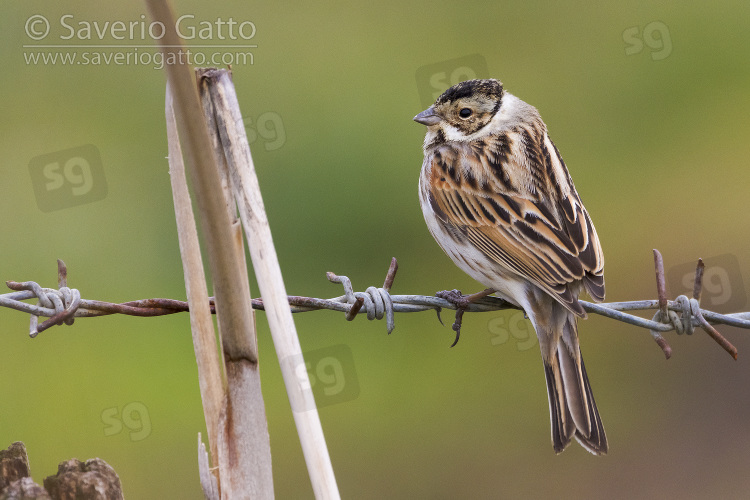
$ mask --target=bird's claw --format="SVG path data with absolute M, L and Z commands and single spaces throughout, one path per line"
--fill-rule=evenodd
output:
M 453 324 L 452 325 L 452 330 L 456 332 L 456 336 L 451 348 L 455 346 L 459 340 L 463 314 L 471 302 L 467 299 L 468 295 L 463 295 L 459 290 L 455 289 L 453 290 L 446 290 L 438 292 L 435 295 L 439 298 L 446 300 L 456 306 L 456 316 Z M 442 320 L 440 320 L 440 312 L 438 309 L 438 318 L 442 325 Z
M 450 347 L 454 347 L 459 340 L 463 313 L 464 313 L 464 309 L 457 309 L 455 321 L 452 325 L 452 329 L 456 332 L 456 336 L 454 341 Z

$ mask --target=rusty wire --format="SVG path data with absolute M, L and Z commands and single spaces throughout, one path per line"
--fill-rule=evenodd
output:
M 671 348 L 661 333 L 673 330 L 691 335 L 696 327 L 702 328 L 736 360 L 738 350 L 711 325 L 720 324 L 750 329 L 750 312 L 721 314 L 699 308 L 704 265 L 700 258 L 697 266 L 692 299 L 682 294 L 673 301 L 667 300 L 662 255 L 654 249 L 654 257 L 658 299 L 594 304 L 581 300 L 581 304 L 587 312 L 648 329 L 668 360 L 671 355 Z M 67 287 L 67 269 L 62 261 L 58 259 L 58 289 L 44 288 L 34 282 L 6 281 L 7 286 L 15 292 L 0 295 L 0 305 L 31 314 L 30 336 L 34 337 L 52 326 L 72 323 L 75 318 L 122 314 L 134 316 L 158 316 L 189 311 L 187 302 L 161 298 L 132 301 L 118 304 L 81 298 L 80 291 Z M 368 287 L 365 292 L 354 292 L 350 278 L 327 272 L 328 281 L 343 285 L 345 295 L 328 299 L 299 296 L 287 296 L 292 312 L 304 312 L 324 309 L 344 312 L 350 322 L 360 313 L 365 313 L 369 320 L 385 318 L 387 331 L 391 333 L 395 327 L 394 313 L 434 310 L 439 314 L 442 309 L 457 309 L 457 325 L 460 329 L 460 318 L 463 312 L 489 312 L 518 307 L 499 298 L 485 295 L 487 291 L 474 294 L 478 299 L 470 302 L 463 308 L 437 296 L 409 295 L 392 295 L 390 291 L 398 268 L 397 261 L 393 258 L 382 287 Z M 651 320 L 623 312 L 658 309 Z M 264 310 L 262 299 L 252 299 L 252 308 Z M 37 298 L 37 304 L 21 302 Z M 38 317 L 50 318 L 39 324 Z M 211 312 L 216 313 L 212 297 Z

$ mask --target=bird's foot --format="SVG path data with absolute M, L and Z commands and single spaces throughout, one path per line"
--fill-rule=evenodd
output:
M 456 307 L 456 316 L 452 328 L 456 333 L 455 339 L 451 347 L 455 346 L 459 340 L 463 314 L 472 302 L 495 292 L 495 289 L 487 289 L 481 292 L 469 295 L 463 295 L 458 289 L 441 291 L 436 293 L 436 297 L 446 300 Z M 438 309 L 438 319 L 442 322 L 440 318 L 440 312 Z
M 462 322 L 462 318 L 465 311 L 469 304 L 467 297 L 467 295 L 463 295 L 459 290 L 455 289 L 453 290 L 446 290 L 435 293 L 436 297 L 446 300 L 456 307 L 456 315 L 452 328 L 456 335 L 454 342 L 450 347 L 454 347 L 457 343 L 460 337 L 460 331 Z M 438 313 L 438 317 L 440 320 L 439 311 Z
M 468 299 L 471 295 L 463 295 L 461 291 L 456 289 L 451 290 L 444 290 L 436 293 L 435 296 L 442 299 L 446 300 L 454 305 L 458 308 L 467 308 L 470 302 Z

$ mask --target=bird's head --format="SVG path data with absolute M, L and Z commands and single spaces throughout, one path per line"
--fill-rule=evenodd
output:
M 462 82 L 448 89 L 436 100 L 434 104 L 414 117 L 414 121 L 428 126 L 429 130 L 443 136 L 446 140 L 467 140 L 491 121 L 501 106 L 504 93 L 502 83 L 494 79 L 470 80 Z

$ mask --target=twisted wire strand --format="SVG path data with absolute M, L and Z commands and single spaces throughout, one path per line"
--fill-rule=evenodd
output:
M 82 299 L 79 290 L 67 287 L 67 271 L 62 261 L 58 261 L 59 289 L 45 288 L 33 281 L 21 282 L 7 281 L 6 285 L 14 291 L 0 296 L 0 306 L 9 308 L 30 314 L 30 336 L 34 337 L 52 326 L 65 324 L 72 325 L 75 318 L 120 314 L 139 316 L 156 316 L 188 311 L 187 302 L 170 299 L 148 299 L 117 304 L 99 301 Z M 660 299 L 605 303 L 580 302 L 585 311 L 649 330 L 668 358 L 672 352 L 661 333 L 673 330 L 680 334 L 692 335 L 696 327 L 703 328 L 736 359 L 737 350 L 710 325 L 723 324 L 750 330 L 750 312 L 721 314 L 700 308 L 699 299 L 680 295 L 673 301 L 668 301 L 661 285 L 658 288 Z M 304 312 L 324 309 L 344 312 L 349 322 L 362 312 L 371 321 L 385 318 L 387 333 L 391 333 L 395 327 L 395 313 L 419 312 L 428 310 L 457 309 L 456 304 L 434 296 L 412 295 L 396 295 L 389 293 L 398 266 L 394 257 L 382 287 L 369 286 L 364 292 L 355 292 L 348 276 L 327 273 L 328 280 L 343 287 L 344 295 L 327 299 L 297 296 L 288 296 L 291 312 Z M 487 296 L 469 304 L 464 310 L 470 312 L 489 312 L 518 307 L 497 297 Z M 651 320 L 624 312 L 658 309 Z M 264 311 L 263 299 L 252 299 L 252 307 Z M 700 287 L 698 283 L 693 295 L 700 295 Z M 36 298 L 37 304 L 22 302 Z M 50 318 L 39 325 L 39 317 Z M 657 261 L 657 283 L 659 276 L 659 261 Z

